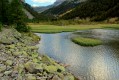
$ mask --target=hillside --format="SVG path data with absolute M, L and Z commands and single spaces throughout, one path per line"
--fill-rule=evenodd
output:
M 99 1 L 95 0 L 89 0 L 87 1 L 83 3 L 82 3 L 78 6 L 68 13 L 67 13 L 60 18 L 63 19 L 67 19 L 65 20 L 69 19 L 73 19 L 78 17 L 79 18 L 91 18 L 93 20 L 98 21 L 113 17 L 119 17 L 118 13 L 119 15 L 119 0 L 97 0 Z
M 38 12 L 39 13 L 44 12 L 44 11 L 49 9 L 53 7 L 55 7 L 59 5 L 66 0 L 56 0 L 56 2 L 55 3 L 51 5 L 45 6 L 34 7 L 34 10 Z
M 53 7 L 43 12 L 42 13 L 42 14 L 49 15 L 57 16 L 66 12 L 74 8 L 79 5 L 82 0 L 73 0 L 69 1 L 71 0 L 67 0 L 65 1 L 59 5 L 55 7 Z M 83 0 L 83 1 L 84 1 L 85 0 Z
M 24 7 L 24 9 L 28 12 L 36 19 L 43 20 L 47 20 L 48 19 L 47 16 L 46 16 L 35 11 L 30 5 L 26 3 L 22 3 Z

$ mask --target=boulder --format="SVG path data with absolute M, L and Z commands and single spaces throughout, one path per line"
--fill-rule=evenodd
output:
M 56 75 L 54 76 L 53 76 L 52 80 L 62 80 Z
M 52 73 L 57 72 L 57 67 L 53 65 L 48 65 L 50 66 L 44 66 L 44 69 L 48 72 Z
M 27 62 L 25 65 L 25 69 L 29 72 L 31 73 L 42 72 L 43 71 L 42 64 L 35 63 L 31 62 Z
M 0 65 L 0 72 L 2 72 L 6 70 L 6 66 L 4 65 Z
M 24 80 L 36 80 L 36 77 L 32 74 L 26 74 L 25 77 L 26 75 L 26 79 Z
M 11 60 L 7 60 L 5 63 L 6 65 L 11 66 L 13 63 L 13 61 Z

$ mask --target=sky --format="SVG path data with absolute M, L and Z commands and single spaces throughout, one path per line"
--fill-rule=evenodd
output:
M 24 1 L 34 7 L 41 6 L 46 6 L 54 3 L 56 0 L 26 0 Z

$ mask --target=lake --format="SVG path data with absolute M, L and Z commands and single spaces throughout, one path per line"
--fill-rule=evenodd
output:
M 41 41 L 38 43 L 41 43 L 37 46 L 39 46 L 39 53 L 48 55 L 49 56 L 57 61 L 61 62 L 62 63 L 70 65 L 67 69 L 72 72 L 75 76 L 80 77 L 81 80 L 119 80 L 119 31 L 117 30 L 111 30 L 97 29 L 93 29 L 91 30 L 87 30 L 72 32 L 67 32 L 52 34 L 48 34 L 36 33 L 37 35 L 41 37 Z M 78 45 L 74 43 L 69 39 L 72 37 L 78 37 L 76 36 L 88 37 L 97 38 L 103 41 L 103 44 L 98 46 L 92 47 L 85 47 Z

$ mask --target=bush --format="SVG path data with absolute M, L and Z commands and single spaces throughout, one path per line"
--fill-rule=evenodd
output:
M 19 25 L 15 25 L 15 29 L 20 32 L 29 32 L 31 28 L 30 27 L 25 25 L 26 24 L 21 24 Z

